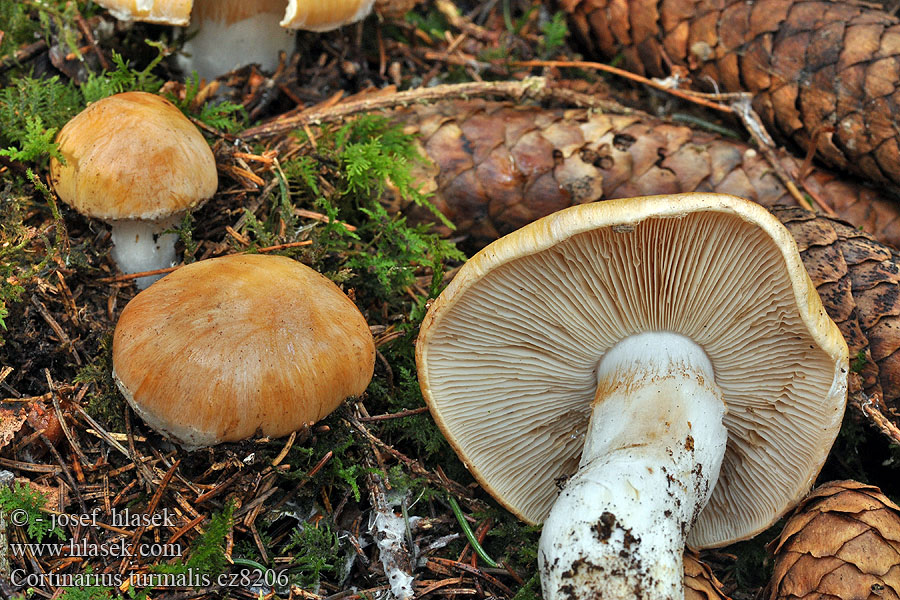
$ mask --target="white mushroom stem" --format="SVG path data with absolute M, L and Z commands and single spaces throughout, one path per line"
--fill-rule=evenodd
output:
M 631 335 L 607 352 L 597 367 L 598 388 L 578 472 L 568 480 L 545 521 L 539 548 L 539 564 L 545 600 L 604 599 L 684 600 L 682 555 L 687 534 L 708 500 L 717 479 L 728 436 L 722 420 L 726 411 L 710 362 L 703 350 L 688 338 L 667 331 Z
M 289 58 L 295 46 L 295 32 L 278 26 L 284 14 L 284 3 L 268 1 L 255 3 L 247 0 L 195 0 L 192 23 L 188 31 L 189 38 L 184 45 L 184 54 L 179 56 L 178 63 L 188 76 L 195 69 L 201 79 L 211 80 L 238 67 L 253 63 L 259 64 L 264 71 L 271 72 L 278 66 L 279 52 L 284 51 Z
M 176 257 L 175 246 L 178 236 L 174 233 L 163 233 L 166 229 L 171 229 L 177 225 L 180 215 L 158 221 L 122 220 L 111 222 L 111 234 L 113 245 L 111 256 L 123 273 L 129 274 L 168 268 L 175 264 Z M 136 282 L 138 289 L 144 289 L 164 275 L 139 277 Z

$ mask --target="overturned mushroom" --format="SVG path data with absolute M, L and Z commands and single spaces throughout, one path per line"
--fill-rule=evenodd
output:
M 428 312 L 416 346 L 420 385 L 437 424 L 480 484 L 513 513 L 529 523 L 544 522 L 538 559 L 546 599 L 607 598 L 682 599 L 682 549 L 719 546 L 760 533 L 804 496 L 816 476 L 839 429 L 846 399 L 848 351 L 839 330 L 825 313 L 787 230 L 762 207 L 734 197 L 712 193 L 617 200 L 569 208 L 532 223 L 492 244 L 468 261 Z
M 150 426 L 189 449 L 245 439 L 256 434 L 277 437 L 299 430 L 330 414 L 346 397 L 362 394 L 372 377 L 375 357 L 374 342 L 365 320 L 352 301 L 330 280 L 298 262 L 281 256 L 234 255 L 192 263 L 170 274 L 129 301 L 116 326 L 113 343 L 114 376 L 119 388 L 134 409 Z
M 105 98 L 90 105 L 66 124 L 56 139 L 65 162 L 50 159 L 51 182 L 60 198 L 83 215 L 108 222 L 112 227 L 112 257 L 124 273 L 133 273 L 161 269 L 174 265 L 176 234 L 164 232 L 175 226 L 186 210 L 197 206 L 215 193 L 218 183 L 215 159 L 209 146 L 197 128 L 170 102 L 159 96 L 142 92 L 127 92 Z M 159 277 L 138 278 L 137 286 L 143 289 Z

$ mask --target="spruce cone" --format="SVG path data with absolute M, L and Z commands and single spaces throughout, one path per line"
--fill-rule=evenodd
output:
M 821 216 L 799 208 L 775 207 L 772 211 L 785 225 L 793 235 L 804 263 L 829 315 L 841 329 L 850 350 L 850 356 L 856 358 L 863 389 L 870 395 L 883 397 L 888 406 L 900 411 L 900 298 L 900 254 L 877 242 L 867 234 L 839 221 Z
M 412 107 L 393 113 L 409 132 L 419 133 L 425 154 L 432 161 L 416 173 L 425 190 L 433 191 L 436 205 L 477 248 L 540 217 L 573 204 L 619 197 L 694 191 L 716 191 L 746 197 L 771 208 L 793 200 L 770 171 L 768 164 L 749 147 L 644 116 L 621 116 L 592 113 L 582 110 L 546 110 L 473 100 Z M 841 222 L 800 209 L 783 207 L 775 212 L 796 237 L 804 262 L 830 316 L 841 328 L 862 377 L 861 388 L 883 409 L 879 398 L 900 413 L 900 256 L 867 234 Z M 857 210 L 871 218 L 883 210 L 895 216 L 884 231 L 897 233 L 896 208 L 869 189 L 838 180 L 821 170 L 809 178 L 821 196 L 849 214 Z M 404 206 L 395 198 L 393 209 L 403 209 L 412 220 L 433 220 L 429 211 Z M 783 154 L 782 159 L 789 167 L 795 160 Z
M 630 70 L 657 77 L 670 75 L 669 63 L 688 68 L 696 84 L 706 86 L 711 81 L 724 91 L 748 91 L 754 95 L 753 105 L 771 131 L 796 142 L 806 150 L 818 131 L 823 134 L 817 146 L 820 156 L 832 166 L 853 171 L 875 181 L 900 185 L 900 135 L 892 118 L 900 109 L 900 20 L 865 4 L 846 0 L 715 0 L 560 0 L 563 7 L 571 13 L 577 29 L 596 49 L 608 56 L 623 52 Z
M 684 590 L 685 600 L 730 600 L 722 590 L 722 584 L 715 576 L 709 566 L 699 560 L 699 558 L 687 550 L 684 554 Z
M 544 215 L 574 204 L 620 197 L 694 191 L 715 191 L 740 196 L 767 206 L 796 204 L 763 156 L 749 146 L 645 115 L 610 115 L 581 110 L 551 110 L 475 100 L 419 105 L 393 112 L 409 133 L 419 133 L 424 151 L 436 164 L 422 170 L 421 177 L 432 182 L 437 207 L 480 246 Z M 874 190 L 839 180 L 827 171 L 815 170 L 806 180 L 808 187 L 841 217 L 870 232 L 883 242 L 900 246 L 900 207 Z M 798 171 L 799 161 L 785 153 L 778 155 L 787 172 Z
M 853 481 L 839 481 L 824 484 L 812 492 L 798 507 L 785 526 L 775 551 L 775 568 L 768 600 L 820 599 L 853 600 L 898 600 L 900 596 L 900 508 L 883 495 L 878 488 Z

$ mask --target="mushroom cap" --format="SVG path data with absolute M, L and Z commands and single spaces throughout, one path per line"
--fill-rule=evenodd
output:
M 191 449 L 260 435 L 278 437 L 314 423 L 331 412 L 347 397 L 363 394 L 373 374 L 375 354 L 373 338 L 364 318 L 353 302 L 330 280 L 300 263 L 281 256 L 233 255 L 193 263 L 173 272 L 134 297 L 124 309 L 115 330 L 113 345 L 114 378 L 135 412 L 152 427 Z
M 230 23 L 247 18 L 258 12 L 265 12 L 275 9 L 285 11 L 281 26 L 286 28 L 316 31 L 326 31 L 361 20 L 370 13 L 375 0 L 213 0 L 206 3 L 210 18 Z M 172 25 L 187 26 L 190 21 L 194 0 L 97 0 L 98 4 L 106 8 L 119 20 L 133 20 Z M 215 5 L 222 5 L 222 10 Z
M 607 350 L 626 337 L 645 331 L 671 331 L 689 337 L 706 351 L 728 409 L 723 422 L 730 433 L 719 477 L 710 500 L 687 537 L 690 547 L 713 547 L 748 538 L 763 530 L 803 497 L 814 481 L 840 427 L 846 400 L 848 350 L 839 329 L 827 316 L 788 231 L 762 207 L 739 198 L 716 194 L 686 194 L 605 201 L 572 207 L 543 218 L 487 246 L 466 263 L 426 314 L 416 346 L 420 387 L 438 425 L 472 474 L 501 504 L 529 524 L 543 521 L 557 495 L 556 480 L 576 472 L 597 384 L 596 368 Z
M 327 31 L 364 19 L 371 11 L 375 0 L 332 0 L 328 2 L 317 0 L 290 0 L 281 26 L 290 28 L 314 31 Z
M 126 92 L 107 97 L 90 105 L 66 124 L 56 138 L 66 164 L 51 158 L 51 180 L 59 198 L 84 215 L 110 221 L 124 219 L 158 220 L 195 206 L 215 193 L 218 184 L 214 155 L 199 130 L 169 101 L 159 96 L 143 92 Z
M 107 9 L 118 19 L 139 21 L 169 25 L 184 26 L 189 25 L 193 0 L 96 0 L 97 4 Z
M 261 14 L 271 14 L 274 20 L 285 11 L 286 0 L 198 0 L 194 3 L 193 16 L 197 23 L 208 21 L 216 21 L 230 26 Z M 285 34 L 294 32 L 284 32 Z

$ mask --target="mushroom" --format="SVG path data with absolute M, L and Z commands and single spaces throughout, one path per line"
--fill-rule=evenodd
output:
M 170 102 L 159 96 L 142 92 L 127 92 L 108 97 L 90 105 L 66 124 L 57 136 L 58 149 L 66 161 L 51 160 L 50 169 L 52 185 L 61 199 L 83 215 L 107 221 L 112 227 L 112 257 L 124 273 L 133 273 L 160 269 L 174 265 L 176 234 L 163 232 L 177 224 L 187 209 L 195 207 L 214 194 L 218 184 L 215 160 L 208 144 L 195 126 Z M 138 278 L 137 287 L 142 288 L 157 280 L 158 275 Z
M 134 297 L 124 309 L 115 329 L 113 344 L 114 379 L 127 401 L 147 424 L 190 450 L 258 435 L 279 437 L 304 428 L 331 413 L 347 397 L 363 394 L 373 374 L 375 354 L 373 339 L 365 320 L 355 305 L 334 283 L 308 267 L 286 257 L 255 255 L 234 255 L 197 262 L 178 269 Z
M 787 230 L 762 207 L 736 197 L 714 194 L 686 194 L 609 201 L 572 207 L 536 221 L 488 246 L 468 261 L 428 311 L 418 338 L 416 355 L 421 389 L 436 422 L 475 478 L 506 508 L 529 524 L 543 523 L 538 560 L 545 599 L 605 598 L 683 599 L 682 549 L 721 546 L 762 532 L 805 494 L 812 484 L 839 429 L 846 401 L 848 352 L 840 332 L 826 314 Z
M 97 0 L 98 4 L 105 7 L 119 19 L 183 26 L 192 23 L 184 46 L 185 56 L 180 57 L 179 66 L 186 72 L 196 70 L 201 78 L 209 80 L 244 64 L 257 63 L 265 70 L 271 71 L 277 68 L 280 50 L 290 54 L 294 48 L 294 30 L 327 31 L 362 19 L 371 11 L 374 0 L 222 0 L 155 0 L 140 2 L 136 0 Z

